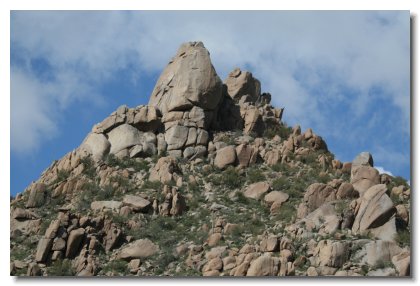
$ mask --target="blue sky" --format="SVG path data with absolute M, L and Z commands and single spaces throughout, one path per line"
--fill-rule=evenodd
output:
M 36 180 L 46 167 L 79 145 L 95 123 L 99 122 L 123 103 L 131 107 L 147 103 L 156 79 L 182 42 L 201 39 L 209 50 L 216 70 L 223 80 L 234 67 L 249 69 L 262 83 L 262 90 L 271 92 L 274 106 L 285 107 L 284 120 L 290 125 L 301 124 L 303 130 L 310 126 L 327 141 L 330 150 L 342 161 L 350 161 L 361 151 L 371 151 L 376 165 L 391 173 L 410 179 L 410 16 L 408 11 L 388 12 L 204 12 L 32 12 L 19 11 L 11 13 L 11 194 L 21 192 L 31 181 Z

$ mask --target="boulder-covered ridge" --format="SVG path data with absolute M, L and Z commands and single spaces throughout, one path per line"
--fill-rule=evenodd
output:
M 379 173 L 374 167 L 374 160 L 369 152 L 362 152 L 351 162 L 340 162 L 330 153 L 324 140 L 311 129 L 302 131 L 298 124 L 292 128 L 282 121 L 283 108 L 271 106 L 271 93 L 261 92 L 261 82 L 250 72 L 235 68 L 222 82 L 212 64 L 210 54 L 202 42 L 189 42 L 182 45 L 163 71 L 153 90 L 148 104 L 132 108 L 121 106 L 101 122 L 95 125 L 80 146 L 52 164 L 30 185 L 10 201 L 11 242 L 10 275 L 20 276 L 314 276 L 410 276 L 410 238 L 410 187 L 404 179 Z

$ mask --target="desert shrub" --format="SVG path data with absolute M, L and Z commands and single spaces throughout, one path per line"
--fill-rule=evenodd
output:
M 236 202 L 241 203 L 247 205 L 248 205 L 250 201 L 249 200 L 242 192 L 237 192 L 236 195 Z
M 250 183 L 254 183 L 262 181 L 264 181 L 266 178 L 264 174 L 260 169 L 252 168 L 253 169 L 249 169 L 249 170 L 246 174 L 248 182 Z
M 291 223 L 293 220 L 296 214 L 296 207 L 289 203 L 286 203 L 282 205 L 279 210 L 275 217 L 275 219 L 286 223 Z
M 139 158 L 128 158 L 120 159 L 114 155 L 112 154 L 108 154 L 105 160 L 106 164 L 112 167 L 130 168 L 134 168 L 135 172 L 139 172 L 143 170 L 148 172 L 149 168 L 149 165 L 147 161 L 143 159 Z
M 271 186 L 273 190 L 279 191 L 283 191 L 290 188 L 291 184 L 289 180 L 287 178 L 283 177 L 279 177 L 273 181 Z
M 31 253 L 31 249 L 21 245 L 17 246 L 11 250 L 10 255 L 11 260 L 23 260 L 27 258 Z
M 159 181 L 152 181 L 146 180 L 143 182 L 142 189 L 151 189 L 159 191 L 162 187 L 162 183 Z
M 264 130 L 263 136 L 267 138 L 272 139 L 274 136 L 279 135 L 283 140 L 289 137 L 292 132 L 292 128 L 287 126 L 288 125 L 284 123 L 280 123 L 282 124 L 272 126 Z
M 48 267 L 48 271 L 47 271 L 49 276 L 73 276 L 75 275 L 75 271 L 74 273 L 70 260 L 66 259 L 62 260 L 59 260 L 55 261 Z
M 113 199 L 115 194 L 115 190 L 111 185 L 107 185 L 99 191 L 95 198 L 95 200 L 99 200 L 100 201 Z
M 403 177 L 399 176 L 395 176 L 394 178 L 393 176 L 392 182 L 394 186 L 398 186 L 403 185 L 408 188 L 409 188 L 409 186 L 407 182 Z
M 410 246 L 410 239 L 411 241 L 410 235 L 410 231 L 407 229 L 401 229 L 403 230 L 399 230 L 398 229 L 397 234 L 395 238 L 395 241 L 401 245 L 402 247 L 409 246 Z
M 224 186 L 230 189 L 233 189 L 241 187 L 244 182 L 244 179 L 239 173 L 233 166 L 230 166 L 220 174 L 213 174 L 209 179 L 209 181 L 213 184 L 217 186 Z
M 128 271 L 127 262 L 123 260 L 113 260 L 106 264 L 102 269 L 105 274 L 109 272 L 111 272 L 115 274 L 121 275 L 123 276 L 128 274 Z
M 82 163 L 84 167 L 83 172 L 87 177 L 94 179 L 96 175 L 96 171 L 93 160 L 89 157 L 83 157 L 80 162 Z
M 70 175 L 70 172 L 66 170 L 58 170 L 57 175 L 57 177 L 55 181 L 54 182 L 54 183 L 58 183 L 64 181 L 68 179 Z

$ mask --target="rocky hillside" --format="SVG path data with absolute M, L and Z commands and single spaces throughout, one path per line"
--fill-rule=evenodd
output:
M 352 162 L 340 162 L 328 150 L 326 142 L 310 129 L 302 132 L 300 126 L 290 127 L 281 121 L 283 110 L 272 106 L 270 93 L 261 93 L 261 84 L 250 72 L 234 69 L 223 82 L 211 63 L 209 53 L 201 42 L 184 43 L 162 73 L 150 97 L 149 104 L 130 108 L 122 106 L 101 122 L 95 125 L 80 146 L 52 164 L 40 177 L 10 201 L 10 219 L 11 275 L 27 276 L 117 276 L 122 275 L 145 276 L 316 276 L 410 276 L 410 188 L 402 178 L 379 174 L 369 153 L 359 153 Z

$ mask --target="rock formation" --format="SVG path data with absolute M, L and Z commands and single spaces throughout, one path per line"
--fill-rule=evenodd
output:
M 262 91 L 261 83 L 251 72 L 235 68 L 223 82 L 216 73 L 207 50 L 201 42 L 190 42 L 182 45 L 162 73 L 153 90 L 148 104 L 132 108 L 121 106 L 101 122 L 95 125 L 79 147 L 67 154 L 44 171 L 39 179 L 11 200 L 10 218 L 11 258 L 11 275 L 24 276 L 112 276 L 116 275 L 223 276 L 410 276 L 410 186 L 400 178 L 381 174 L 374 168 L 372 155 L 363 151 L 351 162 L 340 162 L 329 152 L 325 141 L 310 128 L 302 132 L 300 125 L 289 127 L 281 121 L 284 109 L 271 106 L 272 95 Z

